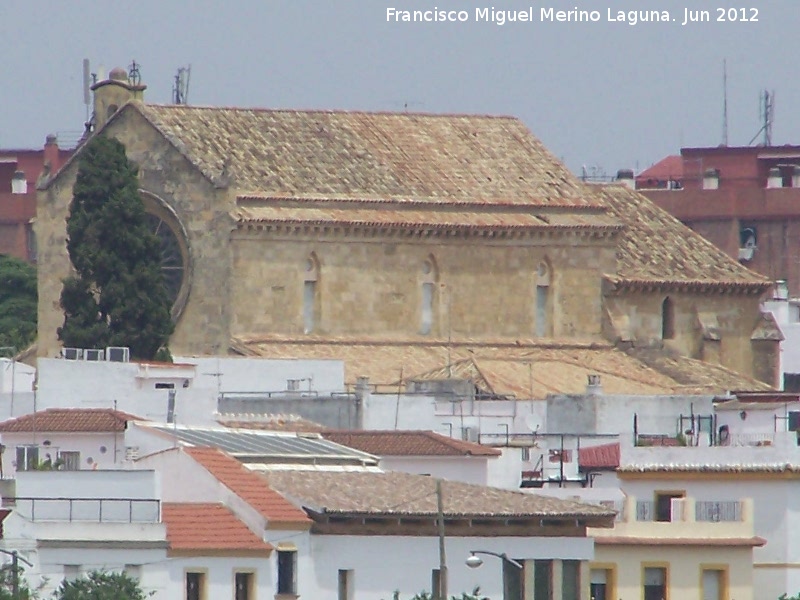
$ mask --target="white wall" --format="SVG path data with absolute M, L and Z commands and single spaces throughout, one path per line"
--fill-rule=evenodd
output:
M 439 567 L 438 541 L 437 537 L 311 535 L 311 554 L 315 557 L 313 565 L 302 564 L 298 579 L 300 583 L 299 594 L 307 598 L 336 598 L 338 569 L 354 569 L 355 597 L 359 600 L 389 600 L 395 590 L 399 590 L 402 598 L 407 598 L 423 590 L 431 591 L 431 571 Z M 470 569 L 464 562 L 474 549 L 504 552 L 514 559 L 548 559 L 552 558 L 586 560 L 593 557 L 593 541 L 589 538 L 530 538 L 508 537 L 484 538 L 450 537 L 445 540 L 450 594 L 460 596 L 461 592 L 471 592 L 474 587 L 480 586 L 481 594 L 495 598 L 502 597 L 501 577 L 502 567 L 499 559 L 484 556 L 485 564 L 477 569 Z
M 379 467 L 386 471 L 397 471 L 415 474 L 425 475 L 457 481 L 482 485 L 488 485 L 488 463 L 493 463 L 500 457 L 492 458 L 468 456 L 385 456 L 380 459 Z
M 300 390 L 312 389 L 320 393 L 341 392 L 344 388 L 344 370 L 342 361 L 326 360 L 273 360 L 249 358 L 190 358 L 176 357 L 175 365 L 141 363 L 124 363 L 100 361 L 80 361 L 40 358 L 38 362 L 38 387 L 36 406 L 38 410 L 55 407 L 115 408 L 146 419 L 162 421 L 167 420 L 168 389 L 155 389 L 155 384 L 173 384 L 175 391 L 175 411 L 177 423 L 201 425 L 217 424 L 215 418 L 218 393 L 240 391 L 263 392 L 286 390 L 288 379 L 302 379 Z
M 92 433 L 57 433 L 43 432 L 38 433 L 28 432 L 23 433 L 7 432 L 2 434 L 1 439 L 6 448 L 2 455 L 3 477 L 13 477 L 16 470 L 16 447 L 23 445 L 36 445 L 39 449 L 39 460 L 44 461 L 48 454 L 55 463 L 59 451 L 80 452 L 80 469 L 107 469 L 122 468 L 125 456 L 124 439 L 124 432 Z M 91 458 L 91 464 L 87 461 Z
M 149 470 L 122 470 L 114 471 L 34 471 L 18 473 L 16 479 L 17 496 L 44 498 L 68 498 L 72 497 L 93 498 L 123 498 L 146 499 L 160 498 L 160 484 L 156 472 Z
M 172 600 L 186 597 L 185 586 L 185 575 L 187 571 L 205 573 L 206 593 L 204 597 L 210 600 L 234 598 L 234 576 L 237 571 L 254 573 L 255 598 L 266 599 L 274 597 L 276 592 L 275 573 L 277 568 L 275 564 L 275 552 L 269 559 L 258 557 L 171 557 L 168 563 L 169 594 L 155 595 L 154 600 Z
M 0 393 L 5 394 L 9 394 L 13 391 L 19 393 L 32 392 L 36 374 L 36 369 L 26 364 L 6 358 L 0 358 Z

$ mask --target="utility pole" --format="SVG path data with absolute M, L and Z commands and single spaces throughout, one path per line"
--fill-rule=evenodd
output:
M 441 600 L 447 600 L 448 594 L 448 579 L 446 562 L 445 545 L 444 512 L 443 508 L 442 487 L 442 480 L 437 478 L 436 485 L 437 507 L 437 519 L 439 543 L 439 558 L 440 562 L 439 569 L 439 588 L 437 591 L 437 597 Z

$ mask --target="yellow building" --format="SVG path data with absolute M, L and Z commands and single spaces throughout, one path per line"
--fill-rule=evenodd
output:
M 475 371 L 482 360 L 481 383 L 489 393 L 533 394 L 528 364 L 548 354 L 558 362 L 578 360 L 581 372 L 602 372 L 608 384 L 646 370 L 665 380 L 655 386 L 662 392 L 764 389 L 775 383 L 780 335 L 772 320 L 759 312 L 759 300 L 770 284 L 734 261 L 631 190 L 616 186 L 594 188 L 581 183 L 515 118 L 502 117 L 155 106 L 143 102 L 144 86 L 130 81 L 122 70 L 113 70 L 109 79 L 94 85 L 96 131 L 120 139 L 138 165 L 143 198 L 164 248 L 164 269 L 173 297 L 176 328 L 169 345 L 175 354 L 237 354 L 345 359 L 349 382 L 362 375 L 386 384 L 442 369 Z M 39 242 L 39 356 L 54 356 L 60 349 L 55 330 L 64 322 L 59 303 L 62 279 L 70 272 L 65 227 L 81 151 L 40 189 L 36 230 Z
M 766 540 L 754 535 L 753 504 L 749 499 L 731 502 L 696 502 L 693 498 L 681 497 L 668 498 L 668 504 L 659 506 L 657 501 L 643 500 L 628 496 L 619 519 L 613 529 L 592 529 L 591 533 L 595 539 L 595 560 L 590 566 L 591 599 L 596 600 L 751 600 L 755 597 L 753 590 L 753 548 L 763 546 Z

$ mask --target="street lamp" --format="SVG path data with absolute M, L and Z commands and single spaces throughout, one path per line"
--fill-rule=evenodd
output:
M 478 568 L 483 564 L 483 560 L 477 555 L 482 554 L 493 556 L 501 559 L 505 563 L 512 565 L 520 570 L 524 569 L 523 565 L 517 561 L 511 558 L 505 553 L 499 553 L 491 551 L 481 550 L 471 550 L 470 555 L 465 562 L 468 567 L 473 568 Z
M 8 551 L 0 548 L 0 553 L 5 554 L 12 557 L 12 596 L 13 600 L 19 600 L 19 566 L 18 562 L 20 560 L 32 568 L 34 567 L 30 562 L 20 556 L 16 550 L 12 551 Z

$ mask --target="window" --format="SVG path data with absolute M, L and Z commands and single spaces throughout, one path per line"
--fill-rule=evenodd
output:
M 338 572 L 338 600 L 353 600 L 354 594 L 354 570 L 339 570 Z
M 675 310 L 673 301 L 668 297 L 664 299 L 662 306 L 662 339 L 674 339 L 675 335 Z
M 549 296 L 550 286 L 550 270 L 547 262 L 541 262 L 537 268 L 536 275 L 535 320 L 535 335 L 539 337 L 543 337 L 550 334 L 549 327 L 549 306 L 550 300 Z
M 76 451 L 64 451 L 58 453 L 58 457 L 57 462 L 61 463 L 60 469 L 66 471 L 76 471 L 80 469 L 80 453 Z
M 433 598 L 439 598 L 441 589 L 441 571 L 438 569 L 433 569 L 431 579 L 431 586 L 432 594 Z
M 65 564 L 63 568 L 64 576 L 64 580 L 71 581 L 77 579 L 81 577 L 81 566 L 72 564 Z
M 39 463 L 39 450 L 38 446 L 16 446 L 16 469 L 19 471 L 24 471 L 35 470 Z
M 289 594 L 293 595 L 297 593 L 297 554 L 296 550 L 279 550 L 277 559 L 278 563 L 277 589 L 278 594 Z
M 312 253 L 307 259 L 305 267 L 303 294 L 303 313 L 304 333 L 308 334 L 313 332 L 317 324 L 317 320 L 319 265 L 316 255 Z
M 552 561 L 548 560 L 534 560 L 534 600 L 552 600 Z
M 424 335 L 430 334 L 433 330 L 434 318 L 434 310 L 436 283 L 438 279 L 436 265 L 432 256 L 423 262 L 421 270 L 421 300 L 420 323 L 420 333 Z
M 235 596 L 235 600 L 250 600 L 255 597 L 254 590 L 254 574 L 251 572 L 236 572 L 234 576 Z
M 667 600 L 667 570 L 663 567 L 644 567 L 643 587 L 644 595 L 643 600 Z
M 503 597 L 506 600 L 524 600 L 524 569 L 521 569 L 512 563 L 504 560 L 502 562 L 503 588 L 504 592 Z M 515 559 L 521 564 L 523 560 Z
M 721 568 L 702 569 L 702 600 L 727 600 L 727 574 L 725 569 Z
M 592 568 L 590 574 L 590 600 L 615 600 L 613 585 L 614 585 L 614 573 L 612 569 L 608 568 Z
M 190 571 L 185 573 L 186 600 L 206 600 L 206 592 L 205 588 L 206 584 L 206 577 L 204 572 L 192 572 Z
M 655 499 L 655 520 L 659 522 L 672 522 L 673 520 L 677 520 L 677 515 L 673 515 L 672 508 L 672 499 L 680 499 L 685 496 L 685 492 L 656 492 Z
M 526 446 L 521 448 L 521 460 L 525 462 L 531 461 L 530 460 L 530 456 L 531 456 L 530 452 L 531 448 Z
M 562 560 L 562 600 L 580 600 L 580 591 L 581 587 L 580 576 L 580 561 L 576 560 Z

